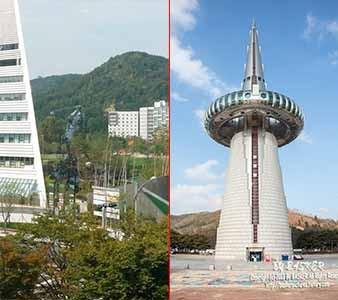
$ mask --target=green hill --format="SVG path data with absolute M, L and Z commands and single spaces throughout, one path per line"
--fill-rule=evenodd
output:
M 56 76 L 40 77 L 31 81 L 35 110 L 38 122 L 41 123 L 53 110 L 57 118 L 64 120 L 74 109 L 75 105 L 82 105 L 86 118 L 86 125 L 89 132 L 103 132 L 107 130 L 106 120 L 104 117 L 104 110 L 112 104 L 113 98 L 116 110 L 136 110 L 140 107 L 145 106 L 152 105 L 155 100 L 163 99 L 167 99 L 168 84 L 167 59 L 163 57 L 151 55 L 141 52 L 130 52 L 110 58 L 107 62 L 88 73 L 83 75 L 75 74 L 71 74 Z

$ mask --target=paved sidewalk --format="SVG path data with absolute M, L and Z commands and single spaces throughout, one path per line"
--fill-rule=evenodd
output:
M 334 287 L 327 289 L 310 289 L 288 290 L 271 290 L 259 288 L 218 288 L 172 288 L 170 300 L 214 300 L 212 299 L 219 300 L 338 300 L 338 287 Z

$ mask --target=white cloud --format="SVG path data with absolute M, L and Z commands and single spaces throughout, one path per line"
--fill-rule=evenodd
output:
M 335 50 L 329 53 L 329 61 L 331 65 L 338 65 L 338 50 Z
M 192 47 L 183 44 L 179 37 L 182 32 L 194 29 L 197 22 L 194 14 L 199 6 L 198 0 L 173 0 L 171 5 L 172 29 L 170 41 L 171 43 L 171 69 L 178 79 L 186 84 L 204 91 L 214 98 L 221 95 L 221 94 L 229 91 L 233 89 L 216 77 L 216 74 L 197 57 Z
M 303 131 L 302 131 L 298 138 L 298 140 L 304 143 L 309 144 L 313 144 L 313 140 L 312 138 L 307 132 Z
M 182 96 L 177 92 L 171 92 L 171 99 L 172 99 L 179 102 L 187 102 L 190 101 L 186 98 Z
M 306 27 L 304 31 L 303 36 L 307 39 L 311 39 L 311 38 L 315 39 L 322 40 L 327 37 L 332 37 L 338 40 L 338 20 L 321 20 L 315 17 L 310 14 L 306 15 Z M 338 65 L 338 50 L 334 50 L 328 53 L 328 59 L 330 64 L 335 66 Z
M 319 210 L 318 208 L 319 212 L 325 214 L 329 212 L 329 209 L 327 208 L 319 208 Z
M 222 204 L 222 198 L 223 193 L 222 186 L 217 184 L 196 185 L 178 184 L 172 188 L 171 195 L 171 214 L 179 214 L 196 212 L 201 211 L 213 211 L 221 208 Z
M 205 111 L 202 109 L 196 109 L 195 112 L 195 116 L 201 121 L 202 125 L 204 121 Z
M 320 40 L 327 36 L 332 36 L 336 38 L 338 38 L 338 20 L 321 20 L 314 16 L 310 14 L 307 14 L 306 19 L 306 27 L 304 31 L 303 36 L 306 38 L 316 38 Z
M 217 77 L 200 59 L 196 58 L 193 49 L 190 47 L 184 47 L 181 42 L 177 37 L 173 36 L 171 38 L 171 69 L 178 79 L 187 84 L 193 87 L 198 88 L 207 92 L 213 97 L 219 96 L 223 93 L 229 91 L 230 89 L 227 85 L 217 78 Z
M 219 162 L 215 160 L 209 160 L 205 162 L 191 167 L 185 170 L 185 174 L 188 178 L 200 181 L 208 182 L 216 180 L 218 180 L 224 176 L 224 174 L 217 174 L 216 172 L 212 171 L 212 167 L 219 165 Z
M 199 5 L 197 0 L 173 0 L 175 1 L 171 1 L 171 13 L 172 23 L 174 27 L 173 30 L 177 32 L 179 29 L 186 30 L 191 30 L 195 27 L 196 21 L 196 20 L 193 14 L 195 10 L 199 7 Z

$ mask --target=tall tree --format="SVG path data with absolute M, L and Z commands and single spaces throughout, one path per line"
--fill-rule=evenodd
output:
M 36 293 L 36 289 L 42 269 L 43 264 L 45 263 L 44 258 L 46 254 L 45 248 L 41 248 L 31 249 L 20 244 L 9 237 L 0 239 L 0 299 L 30 300 L 40 299 Z

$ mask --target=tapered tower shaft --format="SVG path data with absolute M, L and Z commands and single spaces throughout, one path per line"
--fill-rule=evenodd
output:
M 217 233 L 216 258 L 221 259 L 234 259 L 249 260 L 252 253 L 260 253 L 262 259 L 267 255 L 280 260 L 282 254 L 292 255 L 291 235 L 288 220 L 286 201 L 284 193 L 281 170 L 279 166 L 277 141 L 273 135 L 263 129 L 253 128 L 236 134 L 231 140 L 230 155 L 226 178 L 226 189 L 221 216 Z

